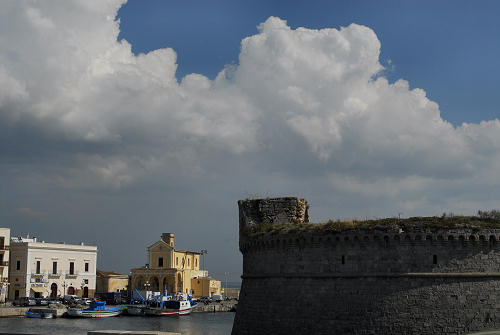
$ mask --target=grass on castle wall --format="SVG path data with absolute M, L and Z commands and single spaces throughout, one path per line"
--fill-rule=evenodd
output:
M 274 224 L 266 222 L 256 225 L 246 232 L 247 237 L 256 237 L 264 235 L 284 234 L 306 232 L 318 232 L 322 233 L 335 232 L 339 232 L 351 230 L 374 230 L 389 231 L 402 229 L 403 231 L 419 229 L 492 229 L 500 229 L 500 215 L 497 215 L 498 211 L 492 211 L 495 215 L 485 215 L 492 212 L 480 212 L 484 214 L 480 216 L 460 216 L 448 215 L 428 217 L 414 217 L 402 219 L 396 218 L 392 218 L 361 220 L 330 220 L 324 223 L 302 223 Z

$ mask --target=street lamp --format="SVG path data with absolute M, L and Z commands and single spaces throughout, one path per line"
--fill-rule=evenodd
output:
M 202 258 L 202 265 L 203 271 L 205 271 L 204 256 L 204 255 L 208 253 L 209 252 L 205 249 L 203 249 L 200 251 Z M 202 282 L 202 296 L 206 296 L 204 294 L 204 288 L 206 280 L 206 277 L 208 277 L 208 275 L 204 275 Z
M 224 272 L 225 278 L 225 283 L 224 294 L 224 298 L 227 297 L 227 280 L 229 273 L 230 272 Z
M 84 280 L 82 280 L 81 285 L 81 293 L 83 299 L 84 297 L 84 290 L 85 284 Z
M 151 298 L 148 295 L 149 288 L 151 285 L 148 280 L 147 280 L 145 284 L 144 285 L 146 293 L 145 295 L 147 300 L 148 299 Z
M 204 255 L 208 253 L 209 252 L 205 249 L 203 249 L 200 251 L 202 258 L 202 267 L 205 271 Z

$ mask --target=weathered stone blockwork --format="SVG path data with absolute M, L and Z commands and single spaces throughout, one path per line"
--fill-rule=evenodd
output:
M 463 334 L 471 331 L 500 328 L 500 256 L 500 229 L 447 229 L 439 230 L 415 229 L 404 231 L 353 230 L 335 233 L 298 233 L 247 238 L 241 230 L 249 224 L 259 224 L 258 217 L 273 217 L 272 210 L 267 209 L 265 214 L 258 214 L 259 208 L 269 208 L 253 199 L 251 204 L 240 200 L 240 249 L 243 254 L 243 284 L 232 334 L 284 334 L 297 333 L 324 334 Z M 279 208 L 295 208 L 298 200 L 302 206 L 308 207 L 304 200 L 294 198 L 260 200 L 280 204 Z

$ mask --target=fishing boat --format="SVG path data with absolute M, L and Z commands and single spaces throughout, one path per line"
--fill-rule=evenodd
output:
M 184 293 L 178 293 L 174 296 L 167 300 L 161 300 L 157 307 L 150 307 L 145 309 L 145 315 L 164 316 L 181 316 L 190 314 L 192 310 L 198 303 L 193 302 L 191 298 L 188 294 Z
M 116 307 L 106 308 L 105 302 L 101 301 L 93 301 L 88 308 L 84 309 L 80 308 L 69 308 L 67 312 L 69 316 L 76 317 L 98 318 L 107 317 L 117 316 L 117 315 L 121 314 L 124 309 L 123 307 Z

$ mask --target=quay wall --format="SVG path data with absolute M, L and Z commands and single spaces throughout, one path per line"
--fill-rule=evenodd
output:
M 283 223 L 288 218 L 297 221 L 298 216 L 308 221 L 307 204 L 303 199 L 291 198 L 240 201 L 240 250 L 243 255 L 243 281 L 232 334 L 252 334 L 257 323 L 261 333 L 287 334 L 305 332 L 317 334 L 465 334 L 475 330 L 500 329 L 500 229 L 430 229 L 417 227 L 382 230 L 372 229 L 355 229 L 339 232 L 320 232 L 292 233 L 249 237 L 247 222 L 254 227 L 259 224 L 259 218 L 267 217 L 265 223 L 269 225 L 269 218 L 280 218 L 270 223 Z M 265 209 L 265 214 L 259 213 L 259 208 Z
M 0 307 L 0 317 L 10 317 L 21 316 L 25 316 L 25 314 L 29 309 L 29 307 L 12 307 L 2 306 L 4 307 Z

